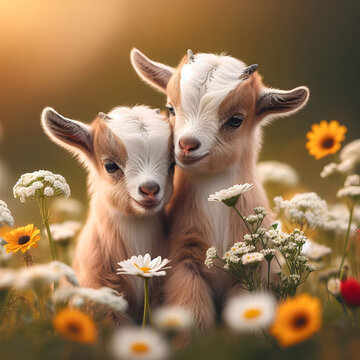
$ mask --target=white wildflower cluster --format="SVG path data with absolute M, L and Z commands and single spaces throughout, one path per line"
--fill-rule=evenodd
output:
M 324 178 L 332 175 L 338 173 L 343 174 L 347 174 L 353 172 L 359 166 L 360 162 L 360 138 L 349 143 L 345 146 L 343 148 L 340 152 L 339 157 L 340 155 L 340 163 L 337 164 L 333 162 L 325 166 L 323 170 L 320 175 Z
M 236 205 L 241 195 L 252 188 L 254 184 L 250 184 L 247 183 L 243 184 L 238 184 L 231 187 L 227 189 L 225 189 L 218 191 L 213 194 L 209 195 L 208 201 L 216 201 L 225 203 L 228 206 L 232 207 Z
M 77 287 L 64 287 L 57 289 L 54 293 L 53 298 L 55 303 L 67 301 L 71 299 L 80 299 L 90 301 L 100 305 L 102 305 L 114 311 L 118 312 L 122 312 L 126 311 L 128 304 L 124 297 L 119 293 L 115 290 L 108 287 L 103 287 L 98 289 Z M 80 304 L 84 302 L 79 302 L 76 301 L 74 302 Z
M 289 222 L 295 225 L 301 229 L 308 228 L 316 228 L 322 225 L 324 217 L 327 211 L 327 207 L 326 200 L 321 199 L 316 193 L 312 192 L 310 193 L 304 193 L 295 195 L 291 200 L 285 200 L 280 196 L 274 198 L 275 208 L 279 215 Z
M 0 266 L 2 262 L 5 262 L 12 257 L 12 253 L 7 253 L 4 247 L 7 243 L 5 240 L 0 237 Z
M 349 221 L 349 212 L 347 207 L 343 204 L 341 203 L 330 206 L 327 212 L 324 217 L 324 221 L 321 227 L 321 230 L 334 233 L 337 235 L 342 235 L 346 233 Z M 353 221 L 351 225 L 351 229 L 354 229 L 356 227 L 356 223 L 360 224 L 360 216 L 357 215 L 358 211 L 360 215 L 360 208 L 355 208 L 354 212 Z
M 275 249 L 262 249 L 261 252 L 263 255 L 265 260 L 269 262 L 271 262 L 274 256 L 275 256 L 275 251 L 276 253 Z
M 14 220 L 9 209 L 8 208 L 7 204 L 4 201 L 0 200 L 0 227 L 5 226 L 3 225 L 13 226 L 14 224 Z
M 43 170 L 39 170 L 32 173 L 27 173 L 22 175 L 15 185 L 13 189 L 13 193 L 15 198 L 19 198 L 22 203 L 28 200 L 41 198 L 46 197 L 62 196 L 69 197 L 70 195 L 70 189 L 64 177 L 58 174 L 53 174 L 52 172 Z
M 227 264 L 231 263 L 235 264 L 242 263 L 242 257 L 246 254 L 247 254 L 256 249 L 256 247 L 252 245 L 247 245 L 246 243 L 242 242 L 237 242 L 226 252 L 225 253 L 222 258 Z
M 242 256 L 241 260 L 243 265 L 262 262 L 264 260 L 264 256 L 262 253 L 256 252 L 251 252 L 253 253 L 249 253 Z
M 299 182 L 299 177 L 295 169 L 288 164 L 276 161 L 266 161 L 257 163 L 257 168 L 259 173 L 261 182 L 265 187 L 274 186 L 278 186 L 291 187 L 296 186 Z
M 66 278 L 70 283 L 77 286 L 78 284 L 75 273 L 71 267 L 58 261 L 54 261 L 47 264 L 39 264 L 14 270 L 4 269 L 0 269 L 0 279 L 5 280 L 0 282 L 0 289 L 14 287 L 21 291 L 25 291 L 31 289 L 38 291 L 40 291 L 45 287 L 54 283 L 58 283 L 62 278 Z
M 66 221 L 62 223 L 50 224 L 50 228 L 53 239 L 53 240 L 61 243 L 66 242 L 71 239 L 75 237 L 75 236 L 80 230 L 82 226 L 82 223 L 77 221 Z
M 347 176 L 346 181 L 345 179 L 344 187 L 337 191 L 337 197 L 346 201 L 350 201 L 351 204 L 355 204 L 356 202 L 360 200 L 360 175 L 356 174 L 352 174 L 352 175 Z
M 303 246 L 308 240 L 302 231 L 296 229 L 292 232 L 288 234 L 278 231 L 274 231 L 270 230 L 269 232 L 274 246 L 284 259 L 287 269 L 286 274 L 282 271 L 278 272 L 277 274 L 279 281 L 273 284 L 273 289 L 278 293 L 279 297 L 285 297 L 288 295 L 294 295 L 298 286 L 302 285 L 306 280 L 311 272 L 316 269 L 308 262 L 308 258 L 302 255 Z
M 217 258 L 218 256 L 217 251 L 215 247 L 211 247 L 207 250 L 206 255 L 206 257 L 205 262 L 204 262 L 207 267 L 210 268 L 213 266 L 213 260 Z

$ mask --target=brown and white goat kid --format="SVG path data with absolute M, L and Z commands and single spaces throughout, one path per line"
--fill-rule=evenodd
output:
M 167 279 L 166 290 L 167 302 L 184 306 L 191 309 L 199 327 L 205 330 L 213 324 L 215 316 L 215 305 L 221 307 L 225 299 L 233 289 L 234 284 L 222 272 L 208 271 L 204 265 L 205 253 L 210 246 L 215 246 L 220 254 L 224 253 L 235 241 L 242 241 L 246 229 L 233 210 L 220 203 L 209 203 L 207 199 L 210 194 L 233 185 L 247 182 L 255 184 L 253 189 L 242 196 L 238 204 L 240 212 L 245 215 L 250 214 L 256 206 L 267 206 L 268 202 L 256 172 L 256 163 L 261 145 L 261 127 L 272 118 L 279 116 L 288 116 L 303 107 L 308 102 L 309 90 L 303 86 L 287 91 L 272 89 L 265 87 L 256 71 L 257 65 L 247 66 L 242 62 L 230 56 L 201 53 L 194 55 L 190 49 L 176 69 L 150 60 L 137 49 L 131 51 L 131 61 L 138 75 L 145 81 L 167 95 L 167 106 L 170 112 L 173 129 L 176 164 L 180 167 L 175 170 L 175 193 L 169 209 L 171 248 L 169 256 L 172 260 L 173 270 Z M 269 216 L 263 226 L 268 226 L 271 220 Z
M 137 106 L 132 108 L 122 107 L 115 108 L 106 115 L 102 113 L 89 125 L 63 117 L 51 108 L 44 108 L 41 118 L 43 129 L 54 142 L 76 155 L 88 171 L 88 189 L 90 197 L 90 209 L 86 223 L 78 239 L 74 264 L 75 271 L 82 286 L 96 288 L 108 286 L 124 294 L 129 303 L 129 313 L 136 317 L 141 313 L 143 302 L 143 285 L 141 279 L 137 277 L 120 276 L 116 274 L 117 262 L 128 259 L 133 255 L 149 253 L 153 255 L 161 255 L 164 244 L 164 209 L 172 194 L 173 170 L 173 145 L 170 125 L 166 118 L 157 111 L 144 106 Z

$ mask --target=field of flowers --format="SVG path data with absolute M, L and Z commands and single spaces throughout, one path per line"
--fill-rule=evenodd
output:
M 238 200 L 252 191 L 252 184 L 238 184 L 209 195 L 209 201 L 222 202 L 224 207 L 231 207 L 248 230 L 242 242 L 236 242 L 224 255 L 212 246 L 204 255 L 204 265 L 212 271 L 222 271 L 235 278 L 242 289 L 241 295 L 231 298 L 218 316 L 216 328 L 204 335 L 193 326 L 192 316 L 187 309 L 164 305 L 150 310 L 149 282 L 158 275 L 162 281 L 171 267 L 171 259 L 151 258 L 149 254 L 135 254 L 128 260 L 119 262 L 118 276 L 138 276 L 143 279 L 145 294 L 143 319 L 131 319 L 127 314 L 126 294 L 120 294 L 110 288 L 93 289 L 81 287 L 71 266 L 76 237 L 82 226 L 76 215 L 82 206 L 70 197 L 70 188 L 63 176 L 42 170 L 22 175 L 13 188 L 14 197 L 27 206 L 28 202 L 37 202 L 43 224 L 26 224 L 15 228 L 16 215 L 0 200 L 0 359 L 185 359 L 282 358 L 357 359 L 360 351 L 359 309 L 360 305 L 360 138 L 343 146 L 347 129 L 334 120 L 313 125 L 311 130 L 303 136 L 312 161 L 325 157 L 334 157 L 318 176 L 334 184 L 334 194 L 329 194 L 330 202 L 313 192 L 299 193 L 301 178 L 289 164 L 270 161 L 258 163 L 258 169 L 272 208 L 267 210 L 260 203 L 250 214 L 241 214 L 237 207 Z M 110 311 L 123 318 L 131 325 L 115 327 L 108 315 Z M 269 211 L 275 212 L 277 220 L 268 228 L 261 226 Z

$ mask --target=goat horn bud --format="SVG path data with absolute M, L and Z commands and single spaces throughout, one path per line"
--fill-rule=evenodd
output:
M 194 55 L 191 49 L 189 49 L 187 50 L 188 64 L 189 64 L 193 63 L 195 60 Z
M 257 70 L 258 66 L 258 64 L 254 64 L 249 66 L 244 69 L 242 75 L 241 73 L 240 79 L 245 79 L 247 78 Z
M 110 119 L 110 117 L 106 114 L 102 112 L 99 112 L 98 115 L 98 117 L 102 119 L 103 120 Z

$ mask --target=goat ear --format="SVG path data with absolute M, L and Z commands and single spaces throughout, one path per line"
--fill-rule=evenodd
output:
M 92 154 L 93 150 L 93 146 L 92 137 L 89 126 L 77 121 L 66 118 L 57 113 L 54 109 L 48 107 L 43 110 L 41 117 L 41 122 L 45 132 L 54 142 L 72 152 L 78 154 L 79 150 L 88 155 Z
M 270 116 L 287 116 L 292 114 L 296 112 L 306 105 L 309 98 L 310 93 L 308 88 L 304 86 L 301 86 L 294 89 L 287 91 L 272 89 L 268 89 L 266 88 L 260 92 L 256 105 L 256 116 L 261 119 Z
M 135 70 L 140 77 L 144 81 L 161 92 L 166 93 L 166 89 L 168 82 L 172 75 L 174 71 L 174 69 L 168 66 L 151 60 L 145 56 L 145 55 L 135 48 L 132 48 L 130 56 L 131 62 Z

